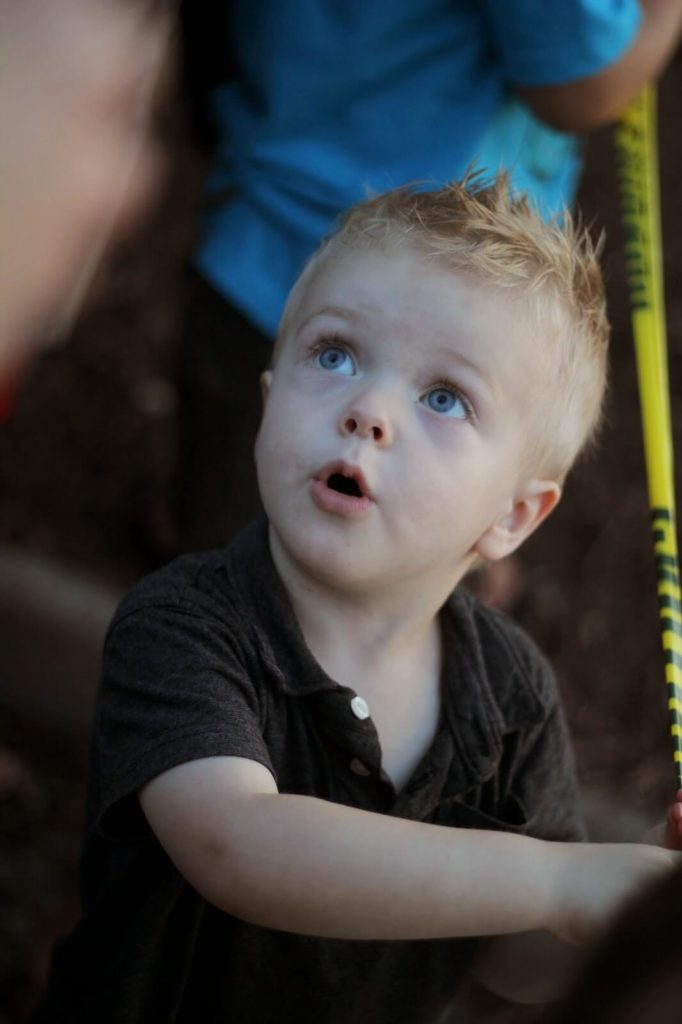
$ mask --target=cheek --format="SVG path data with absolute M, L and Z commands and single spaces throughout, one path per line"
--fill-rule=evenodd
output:
M 150 141 L 140 140 L 138 147 L 130 154 L 129 163 L 122 165 L 120 180 L 111 193 L 112 238 L 116 241 L 125 240 L 138 226 L 152 207 L 158 195 L 165 176 L 166 166 L 165 157 L 160 147 Z M 118 198 L 116 191 L 118 186 Z
M 443 458 L 456 457 L 457 453 L 471 443 L 473 428 L 469 422 L 434 412 L 419 402 L 418 412 L 419 427 L 428 443 L 438 450 Z
M 75 171 L 72 183 L 71 208 L 73 220 L 80 223 L 84 234 L 89 232 L 95 235 L 106 233 L 111 240 L 121 240 L 132 230 L 152 200 L 161 177 L 161 162 L 152 146 L 140 139 L 120 138 L 115 134 L 100 133 L 99 137 L 94 133 L 88 159 L 84 158 Z M 95 148 L 95 139 L 100 143 Z
M 310 366 L 301 366 L 290 377 L 289 392 L 296 397 L 297 402 L 302 403 L 310 402 L 311 408 L 308 412 L 314 412 L 316 403 L 323 397 L 326 403 L 336 398 L 343 402 L 344 395 L 350 392 L 357 382 L 357 376 L 321 371 L 317 368 Z M 324 408 L 329 408 L 327 403 Z
M 435 524 L 452 504 L 453 498 L 457 491 L 457 480 L 458 474 L 441 452 L 431 446 L 421 446 L 412 450 L 409 460 L 403 462 L 397 475 L 397 482 L 403 497 L 400 503 L 404 510 L 409 508 L 413 519 L 418 522 Z
M 409 496 L 414 518 L 430 522 L 436 530 L 440 522 L 449 522 L 467 515 L 487 517 L 491 508 L 497 508 L 499 501 L 498 492 L 504 490 L 504 471 L 469 424 L 431 416 L 420 424 L 421 435 L 418 443 L 411 445 L 410 456 L 400 485 Z
M 282 442 L 283 432 L 277 429 L 276 420 L 269 400 L 267 405 L 263 412 L 255 444 L 255 459 L 259 468 L 269 469 L 271 463 L 277 463 L 278 445 Z
M 462 478 L 469 475 L 475 463 L 475 453 L 469 426 L 451 420 L 444 416 L 429 414 L 424 410 L 420 413 L 417 434 L 410 446 L 410 460 L 415 492 L 425 494 L 450 494 Z
M 256 462 L 260 473 L 264 474 L 264 483 L 267 484 L 267 477 L 284 477 L 297 461 L 297 454 L 301 448 L 301 437 L 306 429 L 306 412 L 300 408 L 299 402 L 281 401 L 276 391 L 271 391 L 264 409 L 255 447 Z

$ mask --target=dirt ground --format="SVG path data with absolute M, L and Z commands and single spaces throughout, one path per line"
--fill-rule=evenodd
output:
M 183 270 L 192 237 L 199 171 L 196 159 L 179 144 L 177 164 L 163 205 L 140 241 L 118 263 L 98 309 L 85 316 L 67 346 L 44 357 L 25 382 L 13 417 L 0 431 L 0 566 L 18 555 L 43 584 L 21 589 L 10 572 L 0 584 L 0 607 L 8 609 L 0 625 L 0 967 L 0 1024 L 21 1021 L 44 971 L 50 943 L 72 921 L 77 905 L 77 862 L 89 710 L 96 681 L 96 655 L 107 610 L 125 586 L 164 559 L 173 547 L 168 500 L 176 447 L 176 398 L 171 369 L 183 308 Z M 607 229 L 606 267 L 613 329 L 611 386 L 607 420 L 598 451 L 576 469 L 558 511 L 520 553 L 515 614 L 555 664 L 574 737 L 586 807 L 594 838 L 634 838 L 657 819 L 675 789 L 660 644 L 636 382 L 610 132 L 591 137 L 580 203 L 587 220 Z M 671 390 L 675 440 L 682 451 L 682 190 L 678 187 L 682 142 L 679 131 L 682 61 L 679 54 L 660 86 L 660 141 Z M 78 595 L 65 603 L 58 598 L 69 590 L 54 582 L 64 572 Z M 102 613 L 95 621 L 90 586 Z

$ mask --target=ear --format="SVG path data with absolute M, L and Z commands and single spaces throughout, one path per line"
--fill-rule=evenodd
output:
M 272 370 L 265 370 L 260 377 L 260 384 L 262 403 L 264 409 L 270 392 L 272 380 Z
M 490 526 L 474 545 L 474 549 L 480 556 L 489 561 L 496 561 L 513 552 L 536 529 L 558 504 L 561 496 L 561 488 L 557 482 L 533 479 L 523 483 L 511 502 L 509 510 Z

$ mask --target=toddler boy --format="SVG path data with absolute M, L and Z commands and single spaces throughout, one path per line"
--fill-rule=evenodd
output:
M 267 520 L 256 522 L 224 550 L 181 558 L 137 586 L 119 609 L 107 639 L 93 748 L 83 869 L 84 920 L 56 950 L 51 981 L 37 1020 L 77 1022 L 429 1022 L 442 1016 L 484 937 L 540 929 L 574 942 L 590 935 L 633 888 L 670 867 L 677 855 L 653 846 L 583 844 L 570 749 L 552 673 L 529 639 L 502 615 L 481 606 L 458 584 L 477 560 L 498 560 L 516 549 L 556 506 L 567 470 L 597 424 L 603 394 L 608 330 L 596 252 L 570 221 L 547 226 L 521 201 L 511 200 L 503 178 L 486 187 L 477 181 L 432 192 L 395 191 L 353 208 L 304 270 L 288 301 L 271 365 L 263 379 L 264 413 L 255 455 Z

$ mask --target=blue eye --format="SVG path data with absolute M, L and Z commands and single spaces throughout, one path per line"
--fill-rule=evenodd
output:
M 320 350 L 314 357 L 314 364 L 324 370 L 344 375 L 353 375 L 355 371 L 355 366 L 353 361 L 349 354 L 342 348 L 335 346 L 329 346 Z
M 420 400 L 432 410 L 448 417 L 458 419 L 464 420 L 468 418 L 468 410 L 464 402 L 457 392 L 449 388 L 441 387 L 434 388 L 426 393 Z

